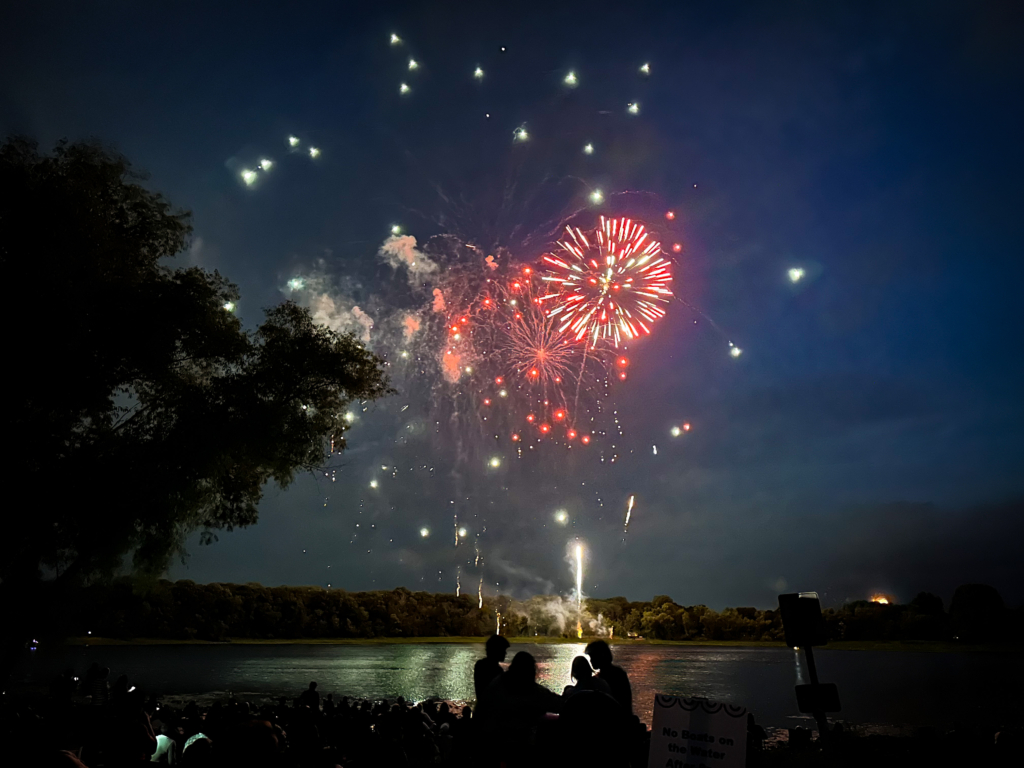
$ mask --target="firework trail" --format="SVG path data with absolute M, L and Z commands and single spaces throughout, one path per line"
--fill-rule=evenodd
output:
M 634 503 L 635 496 L 631 495 L 629 498 L 624 523 L 624 528 L 623 532 L 624 534 L 628 533 L 628 528 Z
M 583 572 L 583 548 L 581 544 L 576 544 L 576 551 L 577 568 L 576 577 L 577 605 L 578 622 L 577 620 L 577 634 L 578 638 L 582 638 L 582 594 Z

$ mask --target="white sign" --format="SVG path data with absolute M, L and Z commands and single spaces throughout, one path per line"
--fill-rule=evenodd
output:
M 648 768 L 744 768 L 746 752 L 747 709 L 704 699 L 657 695 L 655 699 Z

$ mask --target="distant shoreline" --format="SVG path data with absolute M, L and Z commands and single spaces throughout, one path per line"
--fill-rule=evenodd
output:
M 358 646 L 408 644 L 483 644 L 487 637 L 413 637 L 268 639 L 230 638 L 223 641 L 140 638 L 125 639 L 98 637 L 73 637 L 62 641 L 66 646 L 145 646 L 190 645 L 235 646 L 260 645 L 353 645 Z M 968 645 L 943 641 L 833 641 L 818 651 L 882 651 L 938 653 L 1012 653 L 1024 650 L 1021 645 L 998 645 L 994 644 Z M 712 640 L 680 641 L 642 639 L 638 640 L 613 640 L 612 644 L 621 647 L 633 645 L 696 647 L 763 648 L 786 648 L 785 643 L 780 641 L 716 641 Z M 552 637 L 507 637 L 512 644 L 583 644 L 597 638 L 588 637 L 581 640 Z

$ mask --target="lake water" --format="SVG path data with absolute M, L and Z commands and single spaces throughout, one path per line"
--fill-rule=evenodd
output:
M 436 697 L 456 701 L 473 700 L 472 666 L 483 654 L 483 644 L 382 644 L 378 645 L 206 645 L 61 647 L 27 652 L 19 676 L 27 683 L 44 684 L 65 668 L 73 666 L 80 675 L 93 660 L 111 668 L 112 679 L 125 672 L 134 684 L 168 698 L 196 698 L 203 701 L 230 693 L 252 700 L 273 696 L 296 697 L 311 680 L 318 680 L 320 693 L 371 699 L 403 697 L 414 700 Z M 838 683 L 843 709 L 838 718 L 854 724 L 893 726 L 977 724 L 995 725 L 1024 719 L 1020 693 L 1024 684 L 1024 654 L 819 651 L 815 653 L 820 681 Z M 655 693 L 705 697 L 748 707 L 762 724 L 778 728 L 813 723 L 797 712 L 793 686 L 808 681 L 803 653 L 783 648 L 738 648 L 687 646 L 613 646 L 616 662 L 626 669 L 632 681 L 636 714 L 649 724 Z M 539 682 L 558 692 L 568 683 L 571 658 L 583 652 L 584 644 L 542 645 L 514 643 L 509 656 L 522 649 L 531 652 L 538 661 Z

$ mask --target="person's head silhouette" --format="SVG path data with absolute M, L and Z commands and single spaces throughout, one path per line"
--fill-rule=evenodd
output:
M 508 678 L 515 688 L 523 689 L 535 682 L 536 674 L 536 663 L 534 658 L 530 653 L 523 651 L 519 651 L 513 658 L 507 672 Z
M 510 647 L 510 642 L 504 637 L 496 634 L 490 636 L 485 644 L 485 651 L 487 659 L 492 659 L 502 663 L 506 657 L 508 648 Z
M 579 683 L 590 679 L 593 675 L 593 670 L 590 663 L 585 656 L 578 656 L 574 658 L 571 667 L 571 676 L 574 682 Z
M 599 670 L 611 664 L 613 659 L 611 650 L 607 643 L 602 640 L 594 640 L 585 647 L 585 652 L 589 657 L 594 668 Z
M 309 690 L 311 691 L 315 691 L 317 687 L 317 682 L 313 681 L 309 683 Z

